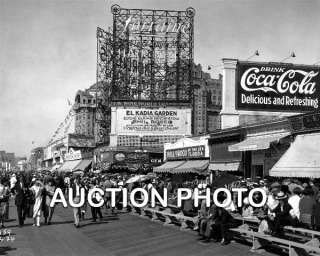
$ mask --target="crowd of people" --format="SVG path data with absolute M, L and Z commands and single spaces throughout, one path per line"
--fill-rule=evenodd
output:
M 259 232 L 267 233 L 279 237 L 283 236 L 283 227 L 287 225 L 303 227 L 320 231 L 320 200 L 319 183 L 311 180 L 304 182 L 294 179 L 286 179 L 281 181 L 272 181 L 265 179 L 261 179 L 255 182 L 250 179 L 236 181 L 229 184 L 228 188 L 245 188 L 250 189 L 259 187 L 265 190 L 267 194 L 267 203 L 262 207 L 255 208 L 249 204 L 248 192 L 243 193 L 243 207 L 237 207 L 237 193 L 234 193 L 231 203 L 224 207 L 219 207 L 212 202 L 208 208 L 205 201 L 204 199 L 197 208 L 193 203 L 194 196 L 184 201 L 181 207 L 177 208 L 177 212 L 181 211 L 184 215 L 196 218 L 198 222 L 194 229 L 199 231 L 200 238 L 204 243 L 212 240 L 227 244 L 231 238 L 229 229 L 239 225 L 235 216 L 242 216 L 242 218 L 255 218 L 259 223 Z M 213 192 L 217 187 L 210 185 L 207 179 L 199 179 L 195 176 L 191 181 L 175 182 L 171 177 L 158 176 L 154 174 L 145 175 L 145 179 L 141 179 L 134 182 L 126 182 L 135 175 L 117 174 L 101 174 L 89 173 L 78 175 L 53 173 L 6 173 L 1 175 L 0 182 L 0 224 L 3 228 L 8 217 L 10 197 L 14 197 L 17 210 L 19 227 L 23 226 L 26 218 L 32 218 L 34 226 L 38 227 L 42 224 L 51 225 L 54 214 L 55 207 L 49 207 L 56 188 L 62 189 L 63 193 L 68 197 L 68 188 L 73 188 L 73 201 L 76 203 L 80 201 L 80 188 L 84 188 L 86 193 L 95 188 L 127 188 L 129 193 L 136 187 L 141 187 L 148 190 L 153 186 L 162 196 L 164 187 L 168 192 L 170 205 L 176 205 L 178 188 L 199 189 L 200 193 L 204 193 L 206 188 L 210 188 Z M 73 208 L 74 227 L 78 228 L 84 218 L 91 218 L 92 223 L 103 219 L 102 209 L 104 208 L 113 214 L 117 214 L 117 210 L 122 208 L 122 194 L 118 193 L 116 197 L 116 207 L 111 207 L 111 193 L 107 192 L 103 196 L 94 192 L 92 202 L 97 203 L 104 199 L 105 204 L 101 207 L 89 206 L 86 201 L 82 207 Z M 254 193 L 253 200 L 258 204 L 262 199 L 260 193 Z M 226 194 L 220 193 L 217 200 L 224 205 Z M 87 215 L 89 207 L 91 208 L 91 214 Z
M 231 204 L 223 208 L 212 204 L 210 208 L 207 208 L 204 200 L 199 211 L 199 224 L 197 228 L 201 237 L 200 239 L 207 243 L 212 239 L 215 241 L 221 241 L 222 244 L 227 244 L 231 240 L 229 229 L 239 225 L 235 216 L 240 216 L 244 219 L 247 218 L 256 219 L 259 225 L 258 231 L 267 234 L 278 237 L 284 237 L 284 227 L 287 226 L 301 227 L 320 231 L 320 202 L 319 183 L 311 181 L 303 183 L 298 180 L 294 180 L 286 179 L 281 182 L 270 182 L 265 179 L 258 182 L 253 182 L 249 179 L 233 184 L 233 187 L 240 187 L 249 189 L 259 187 L 265 189 L 267 196 L 267 203 L 262 207 L 255 208 L 249 204 L 248 194 L 244 193 L 243 198 L 244 198 L 242 208 L 237 207 L 237 200 L 236 193 Z M 262 198 L 260 193 L 255 193 L 252 200 L 257 203 L 261 202 Z M 226 198 L 223 194 L 218 200 L 223 203 Z

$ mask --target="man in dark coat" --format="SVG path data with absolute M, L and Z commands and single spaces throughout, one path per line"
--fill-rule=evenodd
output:
M 279 237 L 283 236 L 283 227 L 288 225 L 292 225 L 293 222 L 291 217 L 290 212 L 292 209 L 291 205 L 288 203 L 287 196 L 284 192 L 280 191 L 276 196 L 275 199 L 279 201 L 279 203 L 277 207 L 273 210 L 273 212 L 275 216 L 273 222 L 271 222 L 271 228 L 274 234 L 274 235 Z
M 15 204 L 17 208 L 17 211 L 19 223 L 19 227 L 22 227 L 24 224 L 24 217 L 25 199 L 25 191 L 26 189 L 20 177 L 17 177 L 17 181 L 15 185 L 12 189 L 12 191 L 15 195 Z

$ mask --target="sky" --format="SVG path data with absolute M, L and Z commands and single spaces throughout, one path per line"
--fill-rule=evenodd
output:
M 233 58 L 245 60 L 258 49 L 261 55 L 250 59 L 257 61 L 273 61 L 278 62 L 290 55 L 293 50 L 297 56 L 287 61 L 299 64 L 313 64 L 320 61 L 320 1 L 316 0 L 198 0 L 48 0 L 0 0 L 0 149 L 15 153 L 19 156 L 29 156 L 32 148 L 38 146 L 44 146 L 49 140 L 61 121 L 63 121 L 69 110 L 68 100 L 73 101 L 77 90 L 87 88 L 95 82 L 96 72 L 96 27 L 106 28 L 112 24 L 111 5 L 117 4 L 125 8 L 135 8 L 184 10 L 190 6 L 196 9 L 195 22 L 195 45 L 194 54 L 195 62 L 203 65 L 205 72 L 207 65 L 221 65 L 221 58 Z M 211 72 L 215 77 L 220 71 L 218 67 Z

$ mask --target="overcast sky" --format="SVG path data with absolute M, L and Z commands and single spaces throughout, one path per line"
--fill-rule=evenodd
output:
M 110 11 L 111 5 L 116 3 L 125 8 L 142 8 L 184 10 L 190 6 L 196 8 L 195 25 L 195 62 L 205 65 L 221 63 L 221 58 L 225 57 L 247 59 L 257 48 L 262 55 L 251 60 L 272 61 L 279 61 L 289 55 L 293 49 L 297 56 L 291 63 L 312 64 L 320 60 L 320 1 L 290 0 L 172 0 L 120 0 L 116 1 L 90 0 L 19 0 L 0 0 L 0 150 L 13 151 L 20 156 L 29 156 L 31 147 L 43 146 L 50 138 L 60 122 L 64 119 L 69 109 L 67 98 L 73 101 L 76 90 L 87 88 L 95 82 L 96 62 L 96 26 L 106 28 L 111 25 L 112 17 Z

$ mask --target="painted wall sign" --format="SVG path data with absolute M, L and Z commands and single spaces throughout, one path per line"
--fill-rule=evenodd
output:
M 197 146 L 181 148 L 166 150 L 166 158 L 167 160 L 182 159 L 191 159 L 204 158 L 205 156 L 205 146 L 203 145 L 199 146 Z
M 257 63 L 239 62 L 237 67 L 238 73 L 238 78 L 236 82 L 236 90 L 237 95 L 236 102 L 236 108 L 240 110 L 258 111 L 289 111 L 294 112 L 313 111 L 319 109 L 318 105 L 320 96 L 320 68 L 316 66 L 289 65 L 276 63 Z

